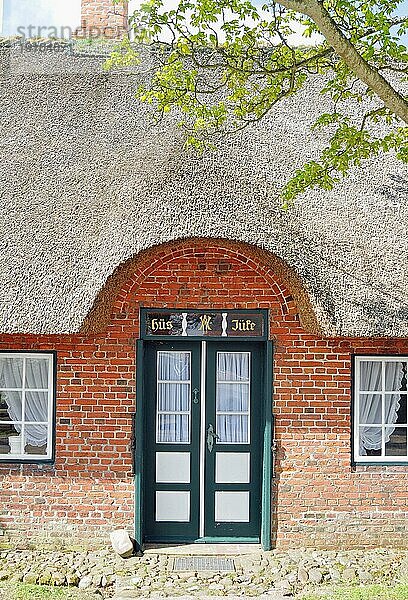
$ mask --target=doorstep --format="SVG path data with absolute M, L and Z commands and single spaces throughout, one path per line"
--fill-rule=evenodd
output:
M 263 552 L 262 548 L 260 544 L 179 544 L 175 545 L 169 544 L 147 544 L 144 549 L 144 554 L 148 555 L 187 556 L 203 556 L 207 555 L 214 556 L 238 556 L 247 555 L 260 556 Z

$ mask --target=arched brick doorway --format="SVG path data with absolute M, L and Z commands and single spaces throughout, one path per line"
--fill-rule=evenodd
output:
M 131 322 L 138 341 L 137 374 L 136 459 L 136 536 L 141 545 L 144 539 L 151 541 L 261 541 L 266 549 L 271 545 L 272 340 L 302 323 L 316 332 L 318 327 L 308 299 L 297 276 L 279 259 L 255 247 L 225 240 L 193 239 L 169 243 L 146 250 L 116 270 L 101 293 L 83 328 L 87 332 L 109 328 L 125 328 Z M 187 320 L 213 317 L 220 330 L 207 336 L 196 327 L 191 337 L 182 331 L 181 314 Z M 222 339 L 221 322 L 223 317 L 231 329 L 234 316 L 244 323 L 258 323 L 254 337 L 247 331 L 230 339 Z M 185 362 L 187 376 L 179 381 L 163 378 L 159 371 L 167 372 L 176 359 Z M 227 377 L 221 363 L 233 359 L 236 364 Z M 151 321 L 163 323 L 163 331 L 152 331 Z M 178 388 L 167 406 L 162 398 Z M 166 322 L 172 329 L 170 334 L 166 329 Z M 228 386 L 236 394 L 226 393 Z M 180 330 L 175 334 L 175 322 Z M 289 293 L 286 282 L 292 286 Z

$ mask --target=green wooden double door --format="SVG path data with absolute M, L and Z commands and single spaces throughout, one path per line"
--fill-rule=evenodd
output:
M 148 343 L 145 364 L 145 408 L 144 525 L 144 541 L 229 541 L 236 540 L 257 542 L 260 538 L 261 501 L 262 399 L 263 343 L 247 342 L 190 341 L 182 342 L 165 341 Z

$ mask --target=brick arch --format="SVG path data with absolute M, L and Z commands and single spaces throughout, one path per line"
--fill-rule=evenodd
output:
M 100 292 L 81 329 L 81 333 L 91 334 L 103 331 L 117 319 L 137 318 L 139 306 L 178 308 L 268 308 L 278 325 L 296 321 L 308 332 L 320 334 L 321 330 L 313 307 L 304 285 L 297 274 L 283 261 L 274 254 L 247 243 L 215 238 L 189 238 L 169 242 L 146 249 L 116 268 Z

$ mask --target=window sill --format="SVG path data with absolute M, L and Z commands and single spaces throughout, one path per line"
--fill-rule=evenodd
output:
M 379 473 L 377 474 L 385 473 L 399 475 L 408 473 L 408 462 L 378 463 L 374 463 L 360 462 L 358 463 L 353 463 L 351 467 L 351 472 L 357 474 L 362 474 L 367 473 L 372 474 Z
M 25 458 L 19 457 L 12 457 L 6 458 L 0 457 L 0 465 L 5 464 L 5 465 L 16 464 L 52 464 L 55 460 L 51 457 L 42 458 L 34 457 Z
M 408 465 L 408 458 L 404 458 L 403 460 L 385 460 L 381 459 L 377 460 L 354 460 L 352 464 L 354 466 L 383 466 Z

